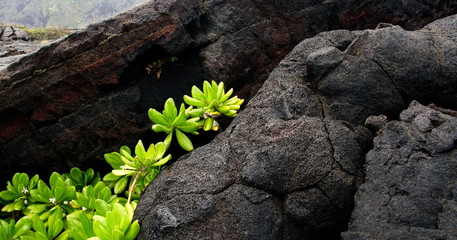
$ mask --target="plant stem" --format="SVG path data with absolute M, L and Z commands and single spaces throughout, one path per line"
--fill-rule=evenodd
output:
M 142 167 L 138 172 L 135 177 L 133 182 L 129 189 L 129 194 L 128 198 L 127 203 L 130 203 L 132 194 L 133 192 L 137 182 L 141 174 L 144 172 L 145 168 L 146 167 Z

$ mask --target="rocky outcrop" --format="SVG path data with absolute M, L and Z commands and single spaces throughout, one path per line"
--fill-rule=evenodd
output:
M 19 168 L 23 171 L 35 173 L 38 168 L 45 173 L 56 170 L 67 171 L 71 166 L 88 167 L 107 166 L 102 159 L 103 154 L 117 149 L 124 144 L 131 146 L 140 138 L 144 139 L 151 124 L 145 114 L 149 107 L 160 108 L 167 97 L 180 98 L 192 85 L 213 79 L 225 82 L 236 89 L 241 97 L 248 99 L 257 91 L 273 67 L 303 38 L 325 30 L 347 26 L 347 20 L 357 21 L 360 12 L 347 12 L 354 6 L 365 1 L 306 1 L 214 0 L 208 1 L 164 0 L 151 2 L 111 19 L 92 25 L 20 59 L 0 73 L 0 159 L 3 169 L 0 180 L 5 181 Z M 390 16 L 402 15 L 411 28 L 421 25 L 416 19 L 426 12 L 432 17 L 439 16 L 444 10 L 439 5 L 432 8 L 417 12 L 420 16 L 408 10 L 399 8 Z M 147 75 L 147 64 L 170 56 L 178 56 L 178 61 L 164 66 L 160 79 L 155 78 L 155 74 Z M 389 5 L 369 1 L 363 6 L 378 5 L 383 9 L 388 9 Z M 419 6 L 433 6 L 424 1 L 414 1 Z M 369 24 L 362 22 L 352 26 L 365 27 Z M 457 9 L 453 4 L 449 3 L 450 9 Z
M 355 199 L 355 206 L 348 232 L 343 233 L 343 239 L 349 240 L 362 239 L 453 239 L 457 238 L 457 187 L 457 118 L 413 102 L 408 109 L 401 113 L 399 121 L 389 122 L 385 130 L 374 139 L 374 148 L 366 155 L 366 182 L 360 186 Z
M 384 114 L 393 120 L 414 98 L 424 103 L 434 102 L 456 109 L 457 73 L 457 47 L 455 26 L 457 19 L 457 15 L 435 22 L 418 31 L 406 31 L 396 25 L 375 30 L 355 31 L 339 30 L 321 33 L 298 44 L 272 72 L 262 88 L 230 126 L 213 141 L 185 156 L 163 171 L 149 186 L 139 203 L 136 214 L 142 225 L 139 239 L 337 239 L 349 220 L 353 204 L 353 195 L 363 178 L 362 169 L 365 154 L 371 147 L 373 133 L 363 125 L 367 116 Z M 455 144 L 455 131 L 451 131 L 452 136 L 445 146 L 429 146 L 435 149 L 447 150 Z M 445 123 L 440 130 L 429 136 L 430 140 L 451 130 L 451 123 Z M 404 203 L 417 207 L 422 203 L 399 199 L 398 208 Z M 425 199 L 435 213 L 440 210 L 439 205 Z M 436 171 L 447 171 L 432 164 L 425 169 Z M 392 140 L 397 145 L 409 134 L 405 128 L 400 140 Z M 406 209 L 401 209 L 408 221 L 412 219 Z M 430 127 L 435 121 L 419 118 Z M 419 215 L 426 217 L 427 224 L 437 223 L 427 216 Z M 404 187 L 414 187 L 417 179 L 406 180 L 413 185 Z M 432 177 L 420 180 L 428 184 Z M 398 222 L 404 221 L 403 216 L 398 216 Z M 430 173 L 424 170 L 423 175 Z
M 0 28 L 0 41 L 6 41 L 21 40 L 28 41 L 32 40 L 32 39 L 28 33 L 20 29 L 17 29 L 11 26 L 9 26 L 5 28 Z

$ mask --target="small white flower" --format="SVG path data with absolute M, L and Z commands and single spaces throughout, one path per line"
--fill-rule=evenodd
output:
M 50 203 L 54 204 L 56 201 L 56 199 L 54 198 L 49 198 Z
M 27 199 L 26 199 L 23 201 L 25 206 L 26 205 L 28 204 L 28 203 Z
M 83 211 L 87 210 L 87 208 L 83 207 L 82 208 Z
M 69 203 L 68 201 L 64 201 L 63 204 L 65 204 L 65 205 Z
M 26 188 L 24 186 L 22 189 L 22 193 L 26 194 L 27 193 L 30 191 Z

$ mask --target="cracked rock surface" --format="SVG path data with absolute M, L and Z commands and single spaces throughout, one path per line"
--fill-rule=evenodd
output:
M 321 33 L 298 44 L 286 58 L 273 70 L 268 79 L 258 93 L 225 131 L 217 136 L 212 142 L 189 153 L 167 168 L 150 184 L 141 199 L 136 212 L 136 218 L 140 219 L 142 226 L 138 239 L 338 239 L 341 233 L 347 226 L 353 205 L 353 196 L 363 179 L 362 168 L 365 154 L 371 148 L 373 133 L 363 125 L 366 118 L 371 115 L 397 116 L 413 98 L 425 103 L 433 102 L 452 107 L 457 103 L 456 89 L 457 81 L 455 26 L 457 15 L 431 24 L 419 31 L 409 32 L 399 27 L 392 27 L 361 31 L 339 30 Z
M 344 240 L 369 239 L 453 239 L 457 238 L 457 140 L 457 118 L 424 106 L 415 101 L 400 115 L 400 120 L 389 122 L 385 131 L 374 139 L 374 148 L 366 155 L 366 182 L 360 186 L 355 199 L 355 207 L 348 232 L 342 234 Z
M 203 80 L 224 81 L 228 87 L 233 87 L 240 97 L 250 99 L 261 86 L 271 71 L 297 43 L 322 31 L 344 28 L 371 28 L 381 21 L 399 24 L 408 29 L 416 29 L 433 20 L 457 12 L 457 3 L 453 0 L 434 1 L 426 0 L 389 1 L 345 0 L 319 0 L 313 1 L 283 0 L 153 0 L 102 22 L 90 25 L 72 34 L 23 57 L 12 63 L 8 62 L 0 72 L 0 161 L 2 168 L 0 182 L 7 182 L 18 169 L 44 177 L 54 171 L 65 172 L 72 167 L 104 169 L 107 165 L 102 156 L 107 152 L 116 151 L 122 145 L 133 146 L 140 138 L 152 142 L 163 140 L 161 136 L 154 140 L 150 131 L 151 124 L 146 113 L 149 108 L 162 108 L 167 98 L 181 99 L 182 95 L 188 94 L 192 85 L 200 85 Z M 309 58 L 318 58 L 315 75 L 338 63 L 343 55 L 334 49 L 322 49 Z M 147 75 L 146 66 L 156 61 L 169 58 L 175 55 L 179 60 L 163 66 L 159 80 L 154 73 Z M 298 101 L 290 110 L 291 114 L 303 108 Z M 343 49 L 350 39 L 334 46 Z

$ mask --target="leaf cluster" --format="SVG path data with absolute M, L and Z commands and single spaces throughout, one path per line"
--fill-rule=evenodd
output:
M 241 105 L 245 101 L 236 96 L 232 97 L 233 88 L 226 92 L 222 81 L 218 84 L 214 81 L 210 82 L 204 81 L 202 91 L 194 85 L 191 90 L 191 96 L 184 95 L 183 101 L 190 106 L 186 108 L 184 103 L 180 105 L 179 112 L 172 98 L 170 98 L 165 102 L 164 109 L 162 113 L 152 108 L 148 112 L 148 116 L 153 123 L 152 130 L 156 132 L 165 132 L 167 136 L 164 141 L 167 148 L 169 147 L 175 134 L 179 144 L 184 149 L 188 151 L 193 151 L 194 147 L 190 139 L 186 134 L 187 133 L 198 135 L 197 129 L 202 129 L 205 131 L 218 131 L 220 127 L 216 119 L 222 116 L 232 117 L 236 116 Z
M 7 184 L 7 189 L 0 192 L 0 198 L 4 204 L 2 212 L 9 213 L 8 217 L 0 220 L 0 239 L 44 240 L 85 239 L 134 239 L 139 231 L 139 222 L 133 221 L 133 212 L 136 206 L 136 202 L 128 202 L 125 198 L 114 195 L 108 183 L 101 181 L 100 174 L 90 169 L 84 172 L 77 168 L 72 168 L 70 172 L 66 174 L 52 173 L 47 183 L 36 175 L 31 178 L 25 173 L 16 173 Z M 116 226 L 117 221 L 121 224 Z
M 133 217 L 137 202 L 144 189 L 157 175 L 171 158 L 167 151 L 175 135 L 179 145 L 188 151 L 194 150 L 193 144 L 186 134 L 198 134 L 198 128 L 207 131 L 220 129 L 216 119 L 223 115 L 230 117 L 235 117 L 243 101 L 237 97 L 231 97 L 233 89 L 225 92 L 223 83 L 209 82 L 205 81 L 203 85 L 203 91 L 194 86 L 192 90 L 192 96 L 184 96 L 184 102 L 190 105 L 187 109 L 183 102 L 178 110 L 173 99 L 169 99 L 165 102 L 164 109 L 161 113 L 154 109 L 148 110 L 148 116 L 154 123 L 152 129 L 156 132 L 164 132 L 168 135 L 163 142 L 151 144 L 146 148 L 140 139 L 132 152 L 128 146 L 122 146 L 119 151 L 105 154 L 104 158 L 113 170 L 102 178 L 99 173 L 91 169 L 82 172 L 79 168 L 72 168 L 69 173 L 61 174 L 53 172 L 46 183 L 36 175 L 30 178 L 26 173 L 16 173 L 11 180 L 7 182 L 7 189 L 0 192 L 1 211 L 8 216 L 0 221 L 0 239 L 11 240 L 15 239 L 28 240 L 36 239 L 41 240 L 49 240 L 53 239 L 62 240 L 70 239 L 79 240 L 87 239 L 92 240 L 133 240 L 139 232 L 140 226 L 137 220 L 133 222 Z M 124 193 L 127 198 L 117 195 Z

